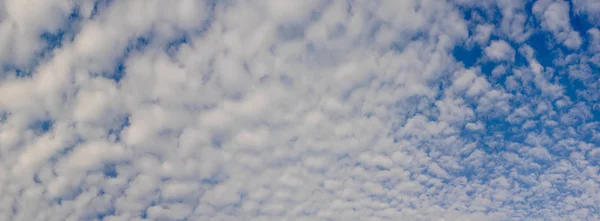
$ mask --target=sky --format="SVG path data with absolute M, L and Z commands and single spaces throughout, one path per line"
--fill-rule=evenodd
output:
M 235 0 L 0 0 L 0 221 L 70 221 L 81 220 L 128 221 L 154 220 L 163 221 L 259 221 L 282 220 L 290 221 L 401 220 L 407 221 L 600 220 L 600 1 L 592 0 Z

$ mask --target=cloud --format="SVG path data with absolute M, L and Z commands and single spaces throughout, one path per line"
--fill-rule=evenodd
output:
M 504 41 L 492 41 L 490 45 L 489 46 L 485 48 L 485 55 L 493 60 L 501 60 L 512 61 L 514 60 L 515 52 L 513 48 L 507 43 Z
M 570 24 L 569 10 L 570 11 L 569 3 L 565 1 L 557 1 L 543 0 L 541 1 L 537 1 L 533 6 L 532 11 L 541 21 L 541 25 L 543 29 L 552 33 L 556 41 L 571 49 L 579 49 L 582 43 L 581 37 L 578 32 L 574 31 Z
M 589 36 L 590 46 L 589 44 L 588 50 L 592 51 L 590 52 L 595 52 L 600 50 L 600 30 L 599 30 L 596 28 L 592 28 L 587 31 L 587 32 Z
M 595 20 L 592 1 L 538 1 L 530 7 L 520 1 L 318 1 L 203 1 L 199 0 L 163 1 L 17 1 L 0 1 L 0 148 L 0 220 L 452 220 L 597 220 L 600 187 L 597 164 L 600 160 L 598 115 L 599 83 L 594 79 L 600 34 L 596 28 L 585 30 L 572 21 Z M 464 62 L 454 53 L 465 46 L 475 62 Z M 535 42 L 540 35 L 548 44 Z
M 531 29 L 531 24 L 527 18 L 528 16 L 524 2 L 521 1 L 507 0 L 496 1 L 497 7 L 501 14 L 502 20 L 499 25 L 500 25 L 499 30 L 508 38 L 516 42 L 521 43 L 527 40 L 533 33 Z
M 488 25 L 490 24 L 486 25 L 477 25 L 477 28 L 476 26 L 475 31 L 476 33 L 472 36 L 474 41 L 475 41 L 480 44 L 486 44 L 489 40 L 491 35 L 494 30 L 494 29 L 493 25 Z
M 600 21 L 600 15 L 597 13 L 600 12 L 600 3 L 597 2 L 592 0 L 574 0 L 573 3 L 574 11 L 579 14 L 582 15 L 586 16 L 588 20 L 592 23 L 594 23 Z

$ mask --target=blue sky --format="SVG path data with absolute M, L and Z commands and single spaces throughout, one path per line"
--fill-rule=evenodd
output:
M 433 1 L 401 0 L 354 1 L 333 0 L 179 1 L 143 0 L 118 1 L 66 0 L 44 1 L 0 0 L 0 157 L 0 220 L 230 220 L 599 220 L 600 216 L 600 77 L 600 3 L 594 0 L 496 0 L 455 0 Z

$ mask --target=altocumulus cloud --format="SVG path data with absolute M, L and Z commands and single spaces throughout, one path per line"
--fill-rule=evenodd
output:
M 107 221 L 164 220 L 266 221 L 271 220 L 341 221 L 349 220 L 600 220 L 600 55 L 600 4 L 593 0 L 496 0 L 172 0 L 0 0 L 0 221 L 102 220 Z

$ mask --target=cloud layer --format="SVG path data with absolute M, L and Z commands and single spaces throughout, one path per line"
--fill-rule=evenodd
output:
M 254 0 L 250 1 L 150 0 L 113 1 L 109 0 L 0 0 L 0 151 L 0 220 L 94 220 L 117 221 L 150 220 L 326 220 L 598 220 L 600 212 L 600 83 L 598 75 L 600 64 L 600 6 L 594 1 L 540 0 L 532 3 L 513 0 L 380 0 L 372 1 L 346 0 Z

